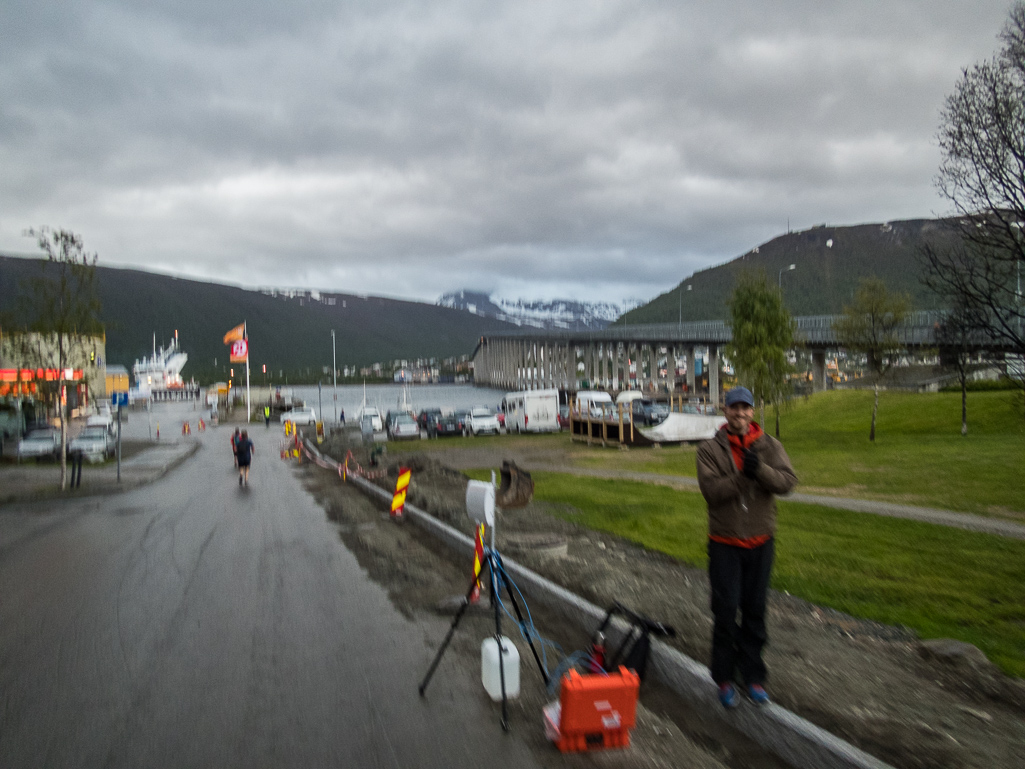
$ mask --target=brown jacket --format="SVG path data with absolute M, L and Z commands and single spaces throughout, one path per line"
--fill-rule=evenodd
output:
M 747 478 L 737 467 L 733 459 L 725 425 L 713 438 L 700 444 L 697 455 L 697 472 L 700 489 L 708 505 L 710 536 L 743 539 L 776 534 L 776 510 L 775 495 L 789 493 L 796 485 L 798 480 L 782 444 L 765 433 L 751 445 L 761 461 L 754 479 Z

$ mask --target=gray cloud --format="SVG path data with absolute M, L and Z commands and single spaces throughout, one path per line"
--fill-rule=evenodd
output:
M 466 287 L 524 296 L 621 299 L 654 297 L 693 271 L 743 253 L 786 228 L 927 216 L 945 211 L 931 184 L 939 159 L 934 137 L 939 110 L 963 67 L 993 54 L 1008 8 L 1007 0 L 852 3 L 780 2 L 555 4 L 540 2 L 240 2 L 79 0 L 61 4 L 7 4 L 0 13 L 0 250 L 31 252 L 23 228 L 45 224 L 75 228 L 106 262 L 257 286 L 301 286 L 432 300 L 446 290 Z

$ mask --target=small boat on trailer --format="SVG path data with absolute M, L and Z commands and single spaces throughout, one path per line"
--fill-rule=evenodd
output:
M 716 414 L 713 407 L 697 404 L 683 403 L 682 399 L 678 404 L 671 401 L 669 414 L 661 421 L 652 425 L 646 425 L 634 420 L 634 414 L 628 407 L 605 411 L 597 417 L 592 409 L 570 406 L 570 430 L 572 439 L 590 444 L 596 442 L 606 445 L 643 446 L 696 442 L 712 438 L 722 425 L 726 423 L 725 417 Z

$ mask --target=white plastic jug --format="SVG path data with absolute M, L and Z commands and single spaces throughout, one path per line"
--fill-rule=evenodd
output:
M 482 682 L 491 699 L 496 702 L 502 699 L 501 673 L 499 665 L 498 643 L 493 636 L 483 641 L 481 647 Z M 506 698 L 510 699 L 518 697 L 520 688 L 519 659 L 518 651 L 509 638 L 502 636 L 502 659 L 504 670 Z

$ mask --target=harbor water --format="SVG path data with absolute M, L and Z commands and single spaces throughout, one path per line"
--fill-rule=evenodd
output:
M 402 409 L 404 402 L 416 413 L 426 408 L 439 408 L 444 411 L 467 410 L 475 406 L 486 406 L 495 411 L 507 391 L 464 384 L 422 384 L 412 385 L 390 384 L 368 384 L 365 391 L 367 405 L 377 407 L 383 416 L 390 410 Z M 364 385 L 337 385 L 337 391 L 331 383 L 319 387 L 315 385 L 281 385 L 280 390 L 283 397 L 290 395 L 316 410 L 318 417 L 328 422 L 336 421 L 336 414 L 340 417 L 343 412 L 348 420 L 354 419 L 364 401 Z M 254 403 L 265 403 L 269 394 L 272 399 L 279 388 L 275 385 L 259 385 L 252 383 L 252 398 Z

